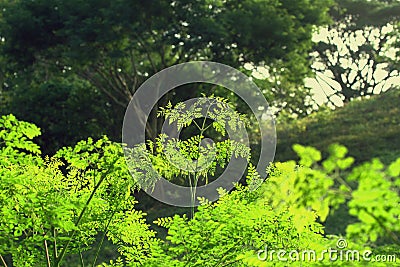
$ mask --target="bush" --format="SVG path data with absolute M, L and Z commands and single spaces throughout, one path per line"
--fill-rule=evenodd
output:
M 300 161 L 277 162 L 269 167 L 270 176 L 260 187 L 254 190 L 252 182 L 261 180 L 251 163 L 247 170 L 246 186 L 237 184 L 232 193 L 219 189 L 220 199 L 212 204 L 206 199 L 200 199 L 201 204 L 190 218 L 178 215 L 156 219 L 155 223 L 169 231 L 165 239 L 157 238 L 145 220 L 146 214 L 135 209 L 133 192 L 139 189 L 138 182 L 129 175 L 121 145 L 113 143 L 105 137 L 95 141 L 90 138 L 74 146 L 61 149 L 52 157 L 42 157 L 40 149 L 32 140 L 40 134 L 40 129 L 29 123 L 18 121 L 13 115 L 0 117 L 0 260 L 4 266 L 61 266 L 66 256 L 77 255 L 83 267 L 85 255 L 90 255 L 92 266 L 103 261 L 98 258 L 105 240 L 112 242 L 118 248 L 116 257 L 107 263 L 103 262 L 101 266 L 286 266 L 299 261 L 299 252 L 313 250 L 321 259 L 305 259 L 307 265 L 362 266 L 387 266 L 382 262 L 333 260 L 326 251 L 334 249 L 339 252 L 371 250 L 370 259 L 381 253 L 398 257 L 400 228 L 399 215 L 400 158 L 386 166 L 376 159 L 351 169 L 355 159 L 347 156 L 348 150 L 343 146 L 336 144 L 330 145 L 325 159 L 320 151 L 312 147 L 293 145 Z M 338 206 L 348 204 L 349 214 L 356 219 L 347 226 L 345 236 L 326 235 L 323 225 L 328 216 L 333 216 Z M 176 141 L 189 159 L 198 159 L 202 154 L 197 143 Z M 168 158 L 156 149 L 146 154 L 167 172 L 175 171 L 165 165 Z M 219 159 L 221 163 L 225 162 L 226 154 L 232 155 L 230 143 L 220 146 L 226 153 Z M 278 250 L 291 251 L 284 262 L 279 258 Z M 211 169 L 204 173 L 203 178 L 214 171 L 215 165 L 211 165 Z M 242 152 L 242 157 L 247 157 L 249 153 L 239 147 Z

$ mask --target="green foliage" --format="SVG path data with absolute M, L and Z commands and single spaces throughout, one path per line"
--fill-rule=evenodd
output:
M 346 157 L 347 149 L 337 144 L 332 144 L 329 149 L 331 154 L 321 165 L 322 169 L 298 169 L 294 171 L 294 162 L 282 163 L 289 164 L 289 170 L 280 171 L 282 176 L 295 172 L 297 177 L 278 182 L 279 188 L 286 191 L 281 191 L 281 195 L 285 197 L 286 201 L 291 201 L 291 207 L 298 205 L 305 208 L 310 207 L 317 215 L 324 222 L 330 210 L 336 209 L 348 198 L 349 214 L 356 217 L 360 221 L 353 224 L 348 225 L 346 232 L 350 240 L 357 240 L 365 243 L 369 241 L 375 242 L 378 238 L 391 238 L 394 242 L 399 242 L 399 220 L 400 212 L 399 205 L 400 201 L 399 190 L 399 167 L 400 157 L 385 170 L 383 165 L 379 160 L 375 159 L 370 162 L 365 163 L 355 168 L 344 178 L 343 171 L 349 168 L 355 160 L 351 157 Z M 295 149 L 300 157 L 300 162 L 306 162 L 308 167 L 320 159 L 320 152 L 312 148 L 295 145 Z M 288 183 L 294 183 L 286 189 Z M 356 186 L 351 186 L 354 181 Z
M 292 4 L 286 1 L 264 0 L 262 1 L 243 1 L 239 3 L 235 1 L 216 1 L 211 4 L 207 1 L 181 1 L 177 2 L 161 1 L 145 3 L 134 3 L 127 1 L 86 1 L 84 5 L 73 2 L 63 2 L 49 3 L 45 1 L 28 2 L 24 1 L 8 2 L 4 3 L 2 31 L 6 39 L 5 50 L 11 55 L 25 55 L 17 59 L 21 62 L 35 62 L 41 54 L 45 60 L 53 60 L 58 56 L 59 64 L 63 65 L 62 61 L 68 60 L 67 56 L 78 58 L 82 61 L 98 60 L 102 55 L 119 60 L 133 51 L 137 50 L 138 60 L 144 60 L 144 69 L 159 68 L 161 64 L 171 65 L 181 60 L 197 60 L 199 56 L 229 64 L 239 57 L 240 51 L 246 55 L 246 61 L 258 62 L 273 58 L 290 60 L 291 53 L 303 55 L 309 47 L 313 25 L 326 22 L 330 1 L 298 1 Z M 22 32 L 30 33 L 34 26 L 36 34 L 18 35 Z M 179 55 L 183 50 L 188 56 Z M 23 42 L 31 39 L 30 45 Z M 221 42 L 230 47 L 221 46 Z M 157 50 L 162 48 L 166 51 Z M 147 54 L 150 58 L 146 59 Z
M 350 182 L 354 180 L 358 182 L 358 188 L 352 192 L 352 197 L 348 204 L 350 214 L 358 218 L 359 222 L 349 225 L 347 229 L 348 236 L 352 238 L 356 238 L 365 242 L 370 241 L 375 242 L 380 237 L 387 237 L 392 239 L 398 243 L 400 241 L 399 237 L 400 229 L 399 223 L 400 209 L 400 198 L 399 194 L 400 176 L 399 170 L 400 166 L 400 158 L 385 169 L 383 164 L 377 159 L 372 160 L 372 162 L 364 164 L 362 166 L 355 168 L 348 178 Z
M 153 250 L 153 243 L 156 243 L 155 237 L 155 232 L 151 231 L 148 226 L 144 217 L 146 214 L 136 210 L 132 209 L 127 211 L 120 211 L 116 216 L 109 228 L 107 235 L 112 242 L 118 246 L 118 251 L 123 258 L 132 266 L 141 266 L 146 260 L 152 256 L 150 252 Z
M 224 168 L 226 163 L 233 157 L 249 160 L 251 155 L 249 147 L 238 138 L 243 138 L 243 132 L 248 124 L 247 118 L 243 114 L 237 113 L 225 98 L 212 96 L 199 98 L 188 106 L 184 103 L 179 103 L 174 106 L 169 102 L 165 108 L 161 108 L 157 115 L 164 117 L 166 122 L 179 132 L 185 127 L 193 125 L 198 133 L 185 140 L 169 137 L 166 133 L 162 133 L 156 138 L 155 142 L 149 141 L 145 144 L 139 144 L 132 148 L 127 148 L 128 163 L 132 172 L 136 174 L 136 178 L 143 187 L 151 187 L 161 176 L 189 186 L 191 191 L 192 217 L 196 198 L 196 189 L 199 183 L 208 184 L 209 176 L 214 177 L 219 168 Z M 213 129 L 223 137 L 223 141 L 207 143 L 206 135 L 209 128 Z M 214 120 L 210 124 L 207 119 Z M 226 136 L 228 130 L 231 136 Z
M 238 185 L 230 192 L 219 189 L 220 199 L 213 203 L 204 198 L 199 200 L 201 204 L 191 218 L 178 215 L 156 219 L 155 224 L 168 230 L 166 239 L 159 239 L 146 222 L 146 214 L 135 209 L 136 201 L 131 194 L 138 189 L 137 180 L 132 178 L 127 169 L 122 146 L 114 143 L 104 137 L 96 141 L 90 138 L 71 147 L 61 149 L 52 157 L 42 157 L 39 148 L 32 140 L 41 133 L 35 125 L 19 121 L 13 115 L 0 117 L 0 262 L 9 266 L 63 266 L 65 257 L 75 255 L 80 258 L 82 266 L 143 266 L 284 266 L 300 263 L 294 260 L 280 261 L 277 255 L 269 260 L 266 250 L 305 251 L 313 250 L 319 256 L 325 249 L 335 248 L 338 236 L 327 236 L 323 224 L 329 216 L 333 216 L 340 205 L 348 205 L 349 213 L 357 220 L 348 224 L 345 235 L 347 243 L 346 249 L 371 250 L 373 256 L 381 254 L 396 254 L 399 248 L 400 184 L 400 157 L 386 167 L 377 158 L 351 169 L 355 159 L 346 155 L 352 151 L 338 144 L 332 144 L 326 157 L 318 149 L 294 144 L 293 149 L 298 153 L 299 161 L 277 162 L 269 167 L 269 178 L 258 187 L 260 178 L 253 165 L 249 165 L 246 179 L 249 186 Z M 200 115 L 199 110 L 170 105 L 162 110 L 162 115 L 183 126 L 198 124 L 199 135 L 182 141 L 170 139 L 163 135 L 154 143 L 143 144 L 131 150 L 136 152 L 128 162 L 137 156 L 135 163 L 145 169 L 154 164 L 161 173 L 198 179 L 214 172 L 212 166 L 223 165 L 231 156 L 249 157 L 249 152 L 227 139 L 209 146 L 199 146 L 208 126 L 222 133 L 221 129 L 242 127 L 243 117 L 231 110 L 226 114 L 238 120 L 232 123 L 216 116 L 225 100 L 211 97 L 208 101 L 214 101 L 216 109 L 208 109 L 209 115 L 217 120 L 216 124 L 196 121 Z M 305 260 L 304 264 L 312 266 L 386 266 L 383 262 L 333 261 L 326 254 L 322 261 Z M 117 245 L 118 255 L 108 263 L 100 262 L 101 247 L 106 239 Z M 204 173 L 197 171 L 202 158 L 215 151 L 216 165 L 206 166 Z M 170 162 L 172 157 L 189 165 L 186 172 L 175 173 Z M 84 254 L 91 253 L 95 256 L 91 262 L 84 262 Z M 177 156 L 171 151 L 178 147 L 182 154 Z M 192 191 L 198 180 L 193 180 Z M 143 172 L 143 176 L 154 174 Z
M 162 247 L 164 253 L 161 257 L 156 255 L 143 266 L 162 266 L 166 264 L 170 266 L 217 266 L 222 263 L 231 266 L 245 266 L 249 259 L 254 257 L 256 251 L 265 246 L 286 249 L 299 249 L 317 245 L 325 241 L 317 232 L 321 230 L 311 217 L 312 224 L 306 226 L 303 232 L 299 233 L 294 223 L 292 213 L 288 212 L 287 207 L 276 211 L 270 204 L 271 199 L 263 196 L 261 190 L 255 192 L 243 187 L 238 186 L 233 193 L 221 192 L 221 198 L 215 203 L 209 203 L 205 199 L 193 219 L 189 220 L 184 216 L 177 216 L 157 220 L 156 223 L 168 229 L 167 241 Z
M 138 187 L 127 171 L 122 152 L 122 147 L 103 138 L 95 142 L 91 139 L 79 142 L 75 147 L 61 149 L 53 158 L 41 158 L 38 146 L 30 140 L 41 133 L 35 125 L 16 120 L 13 115 L 1 117 L 0 124 L 1 129 L 0 141 L 1 145 L 0 170 L 0 202 L 1 206 L 0 227 L 0 254 L 13 266 L 60 266 L 65 255 L 80 255 L 93 247 L 97 258 L 106 235 L 116 243 L 121 241 L 135 243 L 136 256 L 129 258 L 133 261 L 143 256 L 149 248 L 142 240 L 151 239 L 153 234 L 145 223 L 141 212 L 133 210 L 134 200 L 131 194 Z M 120 237 L 126 227 L 133 227 L 144 230 L 133 235 Z M 100 244 L 94 249 L 95 240 L 100 235 Z
M 349 200 L 350 213 L 357 217 L 357 222 L 348 226 L 346 238 L 347 242 L 344 252 L 354 250 L 362 252 L 367 249 L 372 251 L 372 256 L 382 254 L 395 255 L 399 245 L 380 246 L 375 242 L 377 238 L 392 237 L 394 242 L 398 239 L 399 201 L 398 191 L 399 185 L 399 159 L 384 170 L 383 166 L 377 161 L 354 168 L 350 174 L 345 175 L 353 160 L 351 157 L 346 157 L 347 149 L 341 145 L 335 144 L 329 147 L 330 156 L 321 162 L 320 152 L 313 148 L 295 145 L 301 161 L 309 166 L 298 165 L 293 161 L 274 164 L 270 169 L 270 177 L 256 190 L 239 185 L 231 192 L 220 191 L 220 198 L 216 203 L 211 203 L 205 199 L 200 199 L 202 204 L 192 219 L 177 215 L 170 217 L 157 219 L 154 223 L 169 230 L 165 241 L 161 240 L 153 245 L 152 256 L 142 262 L 142 266 L 215 266 L 219 264 L 226 264 L 230 266 L 286 266 L 290 263 L 295 264 L 293 260 L 281 261 L 276 256 L 272 259 L 263 260 L 258 257 L 266 255 L 266 249 L 273 250 L 297 251 L 314 250 L 318 258 L 328 248 L 336 249 L 337 236 L 325 236 L 323 223 L 329 213 L 332 214 L 345 199 Z M 332 261 L 326 253 L 322 261 L 305 260 L 308 266 L 386 266 L 386 263 L 362 261 Z M 247 179 L 251 181 L 259 176 L 251 165 Z M 376 194 L 371 194 L 371 189 L 375 189 Z M 366 218 L 365 211 L 372 215 Z
M 30 140 L 40 135 L 40 129 L 34 125 L 26 122 L 18 121 L 15 116 L 11 115 L 7 116 L 2 116 L 0 119 L 0 138 L 1 142 L 0 145 L 1 156 L 4 157 L 18 155 L 21 156 L 28 154 L 40 154 L 40 147 Z
M 329 214 L 339 207 L 340 204 L 344 203 L 346 194 L 349 190 L 346 183 L 342 180 L 338 171 L 349 168 L 341 165 L 340 160 L 347 162 L 353 158 L 345 158 L 346 148 L 335 144 L 330 147 L 331 155 L 321 163 L 321 167 L 316 163 L 321 160 L 321 153 L 313 147 L 304 147 L 300 145 L 294 145 L 294 149 L 300 158 L 299 162 L 300 166 L 296 167 L 295 161 L 291 161 L 283 163 L 277 163 L 271 167 L 272 175 L 267 181 L 272 184 L 268 190 L 271 197 L 278 192 L 280 197 L 276 197 L 272 204 L 278 207 L 283 202 L 294 210 L 298 209 L 300 214 L 299 223 L 301 223 L 302 216 L 308 213 L 315 214 L 320 221 L 324 222 Z M 334 186 L 336 181 L 340 183 L 340 187 Z
M 48 154 L 52 154 L 62 147 L 72 145 L 81 140 L 89 137 L 98 138 L 107 133 L 114 136 L 115 121 L 114 117 L 123 115 L 112 112 L 114 106 L 110 104 L 106 97 L 89 83 L 74 76 L 60 77 L 50 79 L 43 82 L 37 77 L 30 84 L 28 81 L 20 82 L 16 85 L 9 81 L 10 87 L 4 93 L 9 100 L 9 102 L 2 112 L 6 114 L 11 113 L 18 117 L 37 125 L 43 130 L 42 135 L 37 138 L 37 143 L 41 145 L 44 153 Z

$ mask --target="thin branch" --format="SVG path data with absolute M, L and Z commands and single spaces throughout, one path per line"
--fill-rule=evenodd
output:
M 136 65 L 135 58 L 132 50 L 129 51 L 130 57 L 130 59 L 131 65 L 133 69 L 133 74 L 132 72 L 134 79 L 133 77 L 133 82 L 131 86 L 131 93 L 134 93 L 136 91 L 138 83 L 138 71 Z
M 57 242 L 56 237 L 57 237 L 56 233 L 56 229 L 54 227 L 53 232 L 53 236 L 54 240 L 53 245 L 53 252 L 54 256 L 53 254 L 54 261 L 56 260 L 57 256 Z
M 193 122 L 199 131 L 200 130 L 201 130 L 200 126 L 197 124 L 195 120 L 193 120 Z
M 103 173 L 100 178 L 98 182 L 93 189 L 82 210 L 76 222 L 75 223 L 75 227 L 79 226 L 80 223 L 94 196 L 97 191 L 105 179 L 107 175 L 107 173 Z M 72 233 L 67 243 L 63 248 L 60 253 L 59 257 L 57 257 L 57 262 L 56 260 L 55 266 L 59 267 L 62 260 L 65 255 L 67 249 L 77 231 L 76 228 Z M 118 160 L 114 160 L 114 162 L 110 165 L 114 165 L 114 163 Z
M 80 246 L 79 249 L 79 256 L 81 264 L 81 267 L 85 267 L 85 266 L 82 253 L 80 249 Z
M 366 209 L 364 209 L 365 212 L 375 219 L 378 224 L 388 233 L 393 240 L 394 241 L 398 244 L 400 244 L 400 241 L 397 235 L 392 231 L 385 225 L 382 222 L 379 218 L 378 218 L 371 212 Z
M 83 72 L 84 73 L 78 74 L 78 75 L 83 78 L 88 80 L 90 82 L 95 86 L 101 90 L 109 97 L 113 100 L 113 102 L 120 106 L 125 107 L 126 107 L 126 103 L 122 102 L 119 100 L 111 93 L 105 88 L 97 81 L 92 77 L 88 74 Z
M 146 44 L 145 46 L 144 42 L 140 36 L 136 34 L 136 36 L 138 40 L 138 42 L 143 49 L 153 69 L 154 73 L 157 73 L 157 69 L 155 64 L 150 54 L 150 53 L 146 47 Z
M 108 231 L 109 226 L 111 223 L 112 219 L 114 216 L 116 212 L 116 210 L 114 210 L 111 215 L 104 230 L 103 229 L 103 234 L 100 242 L 97 248 L 94 260 L 92 266 L 96 266 L 96 262 L 102 246 L 106 235 Z
M 232 246 L 227 250 L 226 250 L 224 254 L 225 254 L 224 256 L 220 258 L 218 262 L 217 262 L 215 266 L 226 266 L 226 262 L 223 264 L 222 264 L 227 256 L 229 256 L 226 254 L 234 248 L 237 247 L 237 244 L 235 244 Z M 232 260 L 229 264 L 236 262 L 236 260 L 234 261 L 232 263 Z
M 121 91 L 119 86 L 111 82 L 111 78 L 113 78 L 113 77 L 112 73 L 110 78 L 110 73 L 106 73 L 106 71 L 102 69 L 101 65 L 96 67 L 94 67 L 95 72 L 99 75 L 102 79 L 114 92 L 118 94 L 122 97 L 125 97 L 125 94 L 122 92 Z
M 44 244 L 46 257 L 47 266 L 50 267 L 51 267 L 51 265 L 49 253 L 47 242 L 47 240 L 44 240 Z
M 3 257 L 1 256 L 3 255 L 0 255 L 0 259 L 4 267 L 8 267 L 8 266 Z
M 161 61 L 163 68 L 169 67 L 168 66 L 165 60 L 165 49 L 163 43 L 161 46 L 160 57 L 161 57 Z

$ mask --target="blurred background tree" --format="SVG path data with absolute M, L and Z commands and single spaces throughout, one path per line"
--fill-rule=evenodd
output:
M 67 144 L 72 144 L 77 142 L 90 136 L 96 139 L 105 134 L 116 135 L 115 128 L 116 118 L 123 116 L 123 113 L 117 114 L 113 108 L 113 103 L 107 101 L 100 91 L 85 80 L 79 79 L 72 75 L 66 77 L 54 77 L 40 83 L 31 82 L 29 84 L 21 82 L 5 94 L 13 100 L 9 102 L 7 108 L 20 117 L 27 118 L 31 121 L 35 121 L 42 130 L 42 137 L 37 141 L 45 154 L 53 154 L 52 147 L 61 147 Z
M 59 142 L 51 150 L 74 141 L 58 130 L 70 122 L 78 125 L 89 119 L 82 134 L 95 135 L 105 133 L 118 140 L 124 110 L 135 91 L 148 77 L 169 66 L 194 60 L 210 60 L 241 68 L 248 62 L 257 65 L 267 65 L 286 72 L 280 76 L 283 85 L 271 92 L 272 84 L 266 84 L 265 93 L 270 102 L 285 108 L 284 102 L 291 102 L 290 112 L 301 110 L 308 90 L 302 86 L 304 77 L 311 74 L 308 56 L 312 46 L 312 33 L 315 28 L 329 21 L 328 11 L 332 1 L 303 0 L 299 1 L 278 0 L 246 1 L 176 1 L 156 0 L 146 1 L 108 0 L 34 1 L 2 1 L 0 26 L 1 46 L 3 61 L 3 90 L 12 104 L 6 111 L 14 113 L 22 119 L 29 120 L 47 129 L 54 138 L 59 135 Z M 65 106 L 65 97 L 54 98 L 56 90 L 64 92 L 67 99 L 71 94 L 80 95 L 81 101 L 86 95 L 89 100 L 80 114 L 87 112 L 87 118 L 73 118 L 79 110 L 72 102 Z M 63 119 L 59 113 L 45 112 L 53 119 L 43 120 L 41 114 L 44 105 L 37 105 L 34 100 L 39 98 L 50 105 L 55 105 L 69 115 L 69 120 Z M 177 101 L 199 95 L 201 90 L 193 85 L 176 91 L 173 100 Z M 160 126 L 154 111 L 148 121 L 147 134 L 150 139 L 155 137 Z M 297 95 L 295 102 L 284 98 L 293 92 Z M 160 102 L 161 106 L 172 98 L 172 92 Z M 57 127 L 48 127 L 51 121 L 60 123 Z M 71 77 L 75 81 L 66 86 Z M 66 111 L 67 107 L 76 111 Z
M 315 36 L 316 41 L 312 55 L 314 59 L 313 69 L 316 74 L 317 85 L 324 96 L 324 101 L 333 106 L 341 105 L 350 101 L 355 98 L 377 94 L 387 90 L 400 81 L 398 64 L 399 58 L 399 50 L 395 45 L 399 35 L 400 1 L 394 1 L 336 0 L 336 4 L 330 11 L 334 23 L 320 29 L 320 33 Z

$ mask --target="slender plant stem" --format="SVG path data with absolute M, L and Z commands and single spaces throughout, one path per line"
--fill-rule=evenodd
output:
M 2 263 L 4 267 L 8 267 L 8 266 L 3 257 L 0 255 L 0 258 Z
M 81 265 L 83 267 L 85 266 L 82 253 L 79 247 L 79 254 Z
M 47 242 L 47 240 L 44 240 L 44 244 L 46 257 L 47 266 L 50 267 L 51 267 L 51 265 L 49 253 Z
M 343 185 L 351 192 L 353 191 L 351 187 L 340 175 L 340 170 L 337 168 L 336 168 L 334 173 L 334 177 L 339 183 Z
M 396 234 L 392 231 L 387 226 L 382 223 L 382 221 L 371 212 L 367 210 L 364 210 L 365 212 L 375 219 L 380 226 L 389 234 L 392 239 L 396 244 L 400 244 L 400 241 Z
M 116 210 L 114 210 L 111 215 L 103 232 L 103 234 L 99 244 L 96 250 L 96 252 L 94 260 L 92 266 L 95 266 L 96 264 L 97 259 L 99 254 L 104 241 L 106 235 L 108 231 L 109 226 L 111 223 L 112 219 L 114 216 L 116 212 Z
M 193 191 L 193 187 L 191 177 L 189 173 L 189 186 L 190 190 L 191 202 L 191 219 L 193 219 L 194 215 L 194 206 Z
M 192 203 L 193 215 L 192 217 L 194 217 L 195 204 L 196 198 L 196 193 L 198 180 L 197 173 L 195 173 L 193 181 L 194 186 L 193 189 Z
M 201 130 L 201 127 L 197 124 L 195 120 L 193 120 L 194 125 L 196 126 L 198 130 Z
M 83 216 L 87 209 L 96 192 L 106 177 L 106 174 L 103 173 L 98 182 L 95 186 L 89 197 L 78 218 L 76 222 L 75 223 L 76 228 L 80 223 L 83 217 Z M 70 239 L 68 240 L 66 245 L 65 245 L 61 251 L 59 256 L 57 257 L 57 261 L 55 262 L 55 266 L 59 267 L 62 260 L 65 255 L 67 249 L 77 230 L 75 229 L 72 233 Z
M 193 182 L 192 197 L 192 218 L 194 217 L 195 209 L 196 194 L 197 184 L 197 174 L 195 173 L 193 178 Z
M 231 246 L 228 250 L 227 249 L 223 255 L 216 264 L 215 266 L 224 266 L 223 262 L 224 263 L 226 263 L 226 260 L 225 260 L 228 255 L 228 251 L 229 252 L 237 246 L 235 243 L 233 246 Z
M 53 246 L 53 253 L 54 253 L 53 257 L 53 261 L 56 261 L 57 257 L 57 246 L 56 235 L 57 237 L 56 233 L 56 229 L 54 227 L 53 232 L 54 243 Z
M 198 181 L 198 176 L 197 172 L 200 154 L 200 144 L 199 142 L 198 147 L 199 157 L 197 158 L 196 165 L 194 170 L 193 183 L 191 182 L 191 178 L 189 175 L 189 180 L 191 195 L 191 216 L 192 220 L 194 218 L 194 214 L 196 197 L 196 192 Z M 199 128 L 200 132 L 200 138 L 203 137 L 204 132 L 208 129 L 209 125 L 208 127 L 205 127 L 206 121 L 206 116 L 203 120 L 202 126 L 203 127 Z M 207 115 L 209 111 L 211 106 L 211 105 L 210 105 L 207 110 Z

